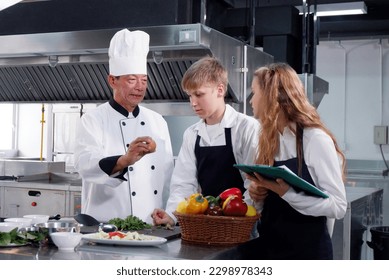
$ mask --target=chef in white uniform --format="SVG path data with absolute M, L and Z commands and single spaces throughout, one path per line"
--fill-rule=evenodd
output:
M 77 170 L 82 178 L 82 213 L 88 214 L 103 222 L 113 218 L 124 218 L 131 214 L 148 223 L 152 223 L 150 215 L 155 207 L 164 207 L 163 197 L 167 197 L 167 193 L 173 168 L 173 156 L 170 137 L 166 122 L 161 115 L 138 104 L 143 100 L 147 87 L 147 55 L 149 51 L 149 35 L 142 31 L 131 31 L 124 29 L 115 34 L 111 40 L 109 48 L 109 72 L 108 81 L 113 91 L 113 98 L 109 101 L 88 112 L 82 116 L 77 135 L 75 158 L 75 165 Z M 156 144 L 156 149 L 151 145 Z

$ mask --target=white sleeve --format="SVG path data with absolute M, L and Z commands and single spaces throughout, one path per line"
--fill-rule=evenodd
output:
M 250 165 L 254 163 L 257 155 L 258 144 L 259 134 L 259 128 L 260 126 L 258 121 L 254 119 L 244 122 L 244 127 L 239 125 L 235 128 L 236 130 L 236 139 L 233 140 L 234 146 L 234 152 L 237 165 L 238 164 L 245 164 Z M 241 171 L 242 178 L 244 182 L 244 186 L 246 190 L 244 194 L 245 200 L 247 203 L 252 204 L 252 200 L 251 200 L 247 190 L 249 186 L 251 181 L 247 179 L 245 173 Z
M 317 186 L 330 196 L 326 199 L 307 195 L 302 192 L 297 193 L 292 187 L 282 198 L 288 202 L 291 206 L 302 214 L 316 216 L 325 216 L 329 218 L 341 219 L 345 215 L 347 208 L 347 203 L 344 183 L 342 179 L 341 164 L 339 158 L 332 140 L 328 135 L 323 132 L 314 134 L 308 141 L 304 142 L 304 158 L 311 176 L 316 186 Z
M 167 198 L 169 194 L 171 179 L 174 166 L 173 153 L 170 135 L 167 124 L 168 123 L 164 122 L 163 127 L 164 127 L 163 132 L 163 137 L 165 145 L 166 156 L 165 157 L 164 170 L 165 178 L 163 190 L 163 198 L 164 204 L 167 200 Z
M 170 195 L 167 202 L 166 211 L 176 222 L 176 217 L 172 214 L 175 210 L 179 202 L 180 202 L 192 194 L 198 191 L 197 171 L 196 164 L 196 158 L 194 153 L 194 149 L 196 137 L 196 133 L 189 127 L 184 133 L 182 145 L 177 159 L 175 165 L 173 173 L 171 180 L 170 189 Z
M 81 119 L 78 127 L 75 151 L 75 168 L 84 180 L 91 183 L 102 184 L 113 187 L 119 186 L 124 181 L 113 177 L 108 176 L 99 166 L 99 161 L 106 156 L 104 155 L 103 132 L 101 121 L 98 117 L 93 114 L 84 114 Z

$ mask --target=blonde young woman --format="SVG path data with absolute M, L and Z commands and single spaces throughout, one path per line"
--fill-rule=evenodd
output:
M 273 166 L 285 165 L 301 177 L 323 190 L 330 198 L 322 198 L 309 195 L 290 186 L 281 179 L 274 181 L 267 180 L 256 173 L 248 178 L 252 181 L 249 188 L 249 194 L 261 211 L 261 225 L 259 229 L 260 236 L 255 242 L 258 247 L 255 251 L 251 249 L 252 257 L 264 259 L 333 259 L 331 236 L 335 219 L 344 217 L 347 204 L 343 180 L 345 167 L 345 158 L 332 134 L 323 124 L 316 110 L 308 101 L 303 85 L 295 71 L 289 65 L 282 63 L 275 63 L 255 70 L 252 86 L 253 97 L 250 101 L 253 111 L 254 117 L 258 119 L 262 128 L 259 137 L 259 150 L 255 163 Z

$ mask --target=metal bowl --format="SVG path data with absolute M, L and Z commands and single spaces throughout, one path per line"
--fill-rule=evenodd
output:
M 54 222 L 40 223 L 33 225 L 38 228 L 40 233 L 41 232 L 46 235 L 47 240 L 49 244 L 53 244 L 50 234 L 56 232 L 73 232 L 80 233 L 80 229 L 83 225 L 75 222 L 70 222 L 52 221 Z

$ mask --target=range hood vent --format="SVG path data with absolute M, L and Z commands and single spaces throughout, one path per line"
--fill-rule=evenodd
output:
M 107 82 L 108 68 L 108 48 L 110 40 L 119 29 L 104 29 L 99 30 L 0 36 L 0 102 L 102 102 L 107 100 L 113 95 Z M 237 103 L 245 103 L 245 95 L 251 84 L 251 73 L 258 67 L 273 61 L 273 57 L 242 42 L 217 31 L 202 24 L 185 24 L 135 28 L 150 33 L 150 51 L 148 57 L 148 69 L 149 79 L 148 90 L 145 97 L 145 102 L 174 101 L 172 102 L 188 101 L 188 97 L 181 89 L 180 83 L 183 75 L 192 63 L 204 56 L 214 56 L 221 60 L 227 69 L 229 76 L 229 86 L 227 100 Z

